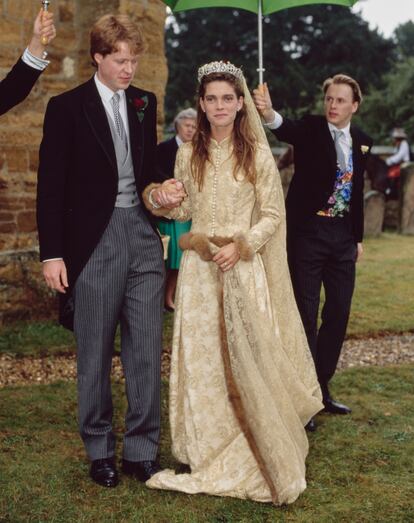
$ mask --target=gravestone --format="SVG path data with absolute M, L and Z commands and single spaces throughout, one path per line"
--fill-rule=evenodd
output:
M 400 203 L 399 226 L 399 232 L 402 234 L 414 235 L 414 163 L 408 163 L 401 168 L 400 189 Z
M 382 233 L 385 208 L 385 198 L 383 194 L 378 191 L 372 190 L 364 194 L 364 232 L 365 236 L 377 237 Z

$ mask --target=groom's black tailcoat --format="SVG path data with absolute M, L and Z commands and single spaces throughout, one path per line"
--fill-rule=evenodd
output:
M 37 209 L 40 250 L 40 260 L 63 258 L 68 271 L 69 291 L 60 297 L 60 320 L 66 327 L 71 327 L 73 314 L 70 295 L 77 278 L 97 245 L 109 222 L 114 209 L 118 190 L 118 180 L 116 156 L 107 116 L 93 78 L 87 82 L 50 100 L 46 112 L 44 124 L 44 136 L 40 149 Z M 140 199 L 142 191 L 155 177 L 156 119 L 156 99 L 153 93 L 131 86 L 126 91 L 127 107 L 131 147 L 136 185 Z M 144 109 L 141 123 L 134 105 L 134 99 L 142 99 L 146 95 L 149 105 Z M 148 219 L 152 222 L 152 217 L 147 213 Z
M 371 138 L 359 129 L 351 125 L 353 167 L 352 190 L 349 215 L 342 218 L 332 218 L 317 216 L 317 212 L 325 207 L 333 191 L 336 178 L 337 164 L 335 145 L 325 116 L 309 115 L 296 122 L 285 118 L 279 128 L 272 131 L 278 139 L 294 145 L 294 174 L 286 198 L 288 259 L 296 299 L 323 392 L 328 395 L 327 384 L 335 371 L 346 330 L 350 309 L 355 278 L 356 244 L 363 240 L 364 208 L 363 193 L 365 165 L 372 142 Z M 322 323 L 318 332 L 317 318 L 321 285 L 325 288 L 325 302 L 322 313 Z

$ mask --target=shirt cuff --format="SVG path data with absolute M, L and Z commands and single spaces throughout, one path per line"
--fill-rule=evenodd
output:
M 35 56 L 26 48 L 22 56 L 22 59 L 24 63 L 33 68 L 41 71 L 45 69 L 50 62 L 50 61 L 39 58 Z
M 153 208 L 154 209 L 160 209 L 162 206 L 156 202 L 153 198 L 153 193 L 155 190 L 155 188 L 153 188 L 148 194 L 148 198 L 149 202 Z
M 283 118 L 278 112 L 274 111 L 274 119 L 272 122 L 268 123 L 263 122 L 264 127 L 268 128 L 269 130 L 273 130 L 277 129 L 281 126 L 283 122 Z
M 42 264 L 43 263 L 51 261 L 63 261 L 63 258 L 51 258 L 53 259 L 48 259 L 42 260 Z

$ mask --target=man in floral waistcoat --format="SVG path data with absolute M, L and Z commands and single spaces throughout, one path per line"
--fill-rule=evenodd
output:
M 356 112 L 362 100 L 361 90 L 357 82 L 349 76 L 339 74 L 323 82 L 324 104 L 324 116 L 308 115 L 296 121 L 285 118 L 274 110 L 267 86 L 254 92 L 255 103 L 267 126 L 278 139 L 294 146 L 294 161 L 295 169 L 286 200 L 288 257 L 290 270 L 297 303 L 313 357 L 322 391 L 325 411 L 335 414 L 347 414 L 351 412 L 350 408 L 334 400 L 329 392 L 328 383 L 334 374 L 346 332 L 355 280 L 355 262 L 362 256 L 363 223 L 363 188 L 365 164 L 372 144 L 371 138 L 351 124 L 352 117 Z M 325 301 L 322 309 L 321 324 L 317 329 L 317 320 L 322 284 L 325 292 Z M 316 425 L 313 419 L 306 428 L 315 431 Z

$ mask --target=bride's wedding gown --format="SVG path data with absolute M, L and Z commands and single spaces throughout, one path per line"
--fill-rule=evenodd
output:
M 293 502 L 306 487 L 305 466 L 309 443 L 303 426 L 323 407 L 313 363 L 293 296 L 286 258 L 284 201 L 278 172 L 268 146 L 260 146 L 256 156 L 257 185 L 234 178 L 230 139 L 218 143 L 212 139 L 210 146 L 211 163 L 207 164 L 203 189 L 199 190 L 190 173 L 191 144 L 185 144 L 178 151 L 175 176 L 184 183 L 188 196 L 179 209 L 157 213 L 181 220 L 192 219 L 192 233 L 182 259 L 177 287 L 170 383 L 170 417 L 173 456 L 191 467 L 191 474 L 176 474 L 171 470 L 162 470 L 147 482 L 148 487 L 223 496 L 230 496 L 280 504 Z M 243 257 L 229 272 L 222 273 L 214 261 L 206 261 L 219 247 L 236 237 Z

